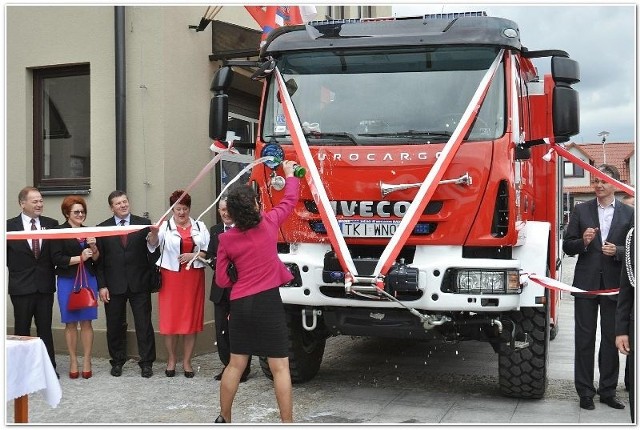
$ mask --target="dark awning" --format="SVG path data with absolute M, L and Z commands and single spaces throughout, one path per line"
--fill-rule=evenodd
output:
M 258 56 L 262 32 L 261 31 L 221 21 L 211 21 L 212 29 L 212 52 L 209 56 L 210 61 L 215 61 L 236 58 L 246 58 Z

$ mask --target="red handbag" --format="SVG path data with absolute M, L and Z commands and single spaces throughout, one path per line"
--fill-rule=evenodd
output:
M 81 260 L 77 271 L 73 289 L 69 297 L 67 306 L 67 310 L 72 311 L 79 310 L 87 308 L 98 307 L 98 303 L 93 291 L 90 287 L 88 281 L 88 276 L 84 267 L 83 261 Z

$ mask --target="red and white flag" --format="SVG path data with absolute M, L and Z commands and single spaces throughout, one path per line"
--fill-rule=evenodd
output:
M 316 16 L 317 12 L 315 6 L 302 5 L 304 6 L 245 6 L 246 9 L 263 30 L 260 47 L 264 44 L 269 33 L 276 28 L 289 25 L 299 25 L 311 20 Z

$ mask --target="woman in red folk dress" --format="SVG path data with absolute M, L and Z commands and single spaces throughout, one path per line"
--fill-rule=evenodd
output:
M 174 377 L 178 358 L 177 347 L 179 336 L 183 336 L 183 369 L 185 378 L 193 378 L 195 374 L 191 364 L 197 333 L 203 331 L 205 280 L 204 263 L 194 257 L 200 256 L 204 258 L 210 239 L 209 231 L 203 222 L 190 218 L 191 196 L 186 194 L 172 209 L 173 216 L 158 227 L 151 227 L 147 240 L 149 249 L 152 253 L 159 245 L 161 253 L 156 264 L 161 267 L 162 286 L 158 294 L 159 314 L 159 331 L 165 338 L 165 344 L 168 355 L 165 373 L 167 377 Z M 183 193 L 183 190 L 175 190 L 169 198 L 170 205 L 174 205 Z

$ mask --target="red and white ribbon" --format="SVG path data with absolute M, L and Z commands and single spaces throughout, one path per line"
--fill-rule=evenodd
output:
M 338 224 L 335 214 L 332 209 L 329 200 L 302 129 L 301 125 L 282 76 L 277 66 L 274 72 L 277 82 L 287 125 L 291 133 L 292 141 L 301 165 L 306 168 L 309 174 L 305 176 L 308 185 L 317 207 L 331 243 L 335 251 L 342 268 L 346 272 L 357 276 L 357 271 Z
M 61 239 L 95 237 L 102 237 L 120 235 L 132 233 L 148 227 L 148 225 L 131 225 L 127 226 L 91 227 L 36 230 L 12 231 L 6 233 L 6 240 L 50 239 Z
M 500 50 L 490 67 L 485 74 L 457 126 L 431 169 L 422 184 L 391 239 L 385 248 L 374 270 L 374 274 L 386 274 L 394 262 L 412 232 L 420 217 L 433 195 L 446 170 L 453 159 L 463 140 L 477 115 L 502 58 L 505 50 Z
M 154 225 L 159 226 L 172 210 L 191 189 L 214 167 L 225 154 L 238 152 L 233 147 L 233 141 L 228 141 L 226 146 L 221 142 L 216 140 L 210 147 L 212 151 L 217 153 L 203 168 L 188 186 L 184 190 L 181 196 L 176 201 L 161 217 Z
M 478 113 L 496 71 L 504 54 L 504 50 L 501 50 L 481 81 L 462 118 L 434 165 L 428 174 L 391 239 L 385 248 L 374 271 L 375 279 L 381 274 L 386 274 L 406 242 L 417 222 L 419 217 L 431 198 L 439 182 L 458 149 L 463 139 Z M 334 213 L 331 206 L 318 171 L 310 151 L 296 112 L 279 69 L 275 67 L 275 74 L 286 120 L 289 130 L 293 130 L 292 139 L 294 147 L 299 158 L 304 161 L 305 166 L 310 173 L 307 177 L 307 181 L 327 231 L 328 236 L 343 269 L 354 276 L 358 274 Z
M 6 232 L 6 240 L 53 239 L 60 239 L 115 236 L 123 235 L 132 233 L 148 227 L 148 225 L 131 225 L 127 226 L 92 227 L 74 228 L 69 228 L 42 230 L 31 230 Z M 174 207 L 184 196 L 190 190 L 202 179 L 225 154 L 234 153 L 238 153 L 233 146 L 233 141 L 228 141 L 226 147 L 223 142 L 215 141 L 210 148 L 216 155 L 202 169 L 189 185 L 185 188 L 183 193 L 179 198 L 162 216 L 154 225 L 159 226 Z
M 546 161 L 550 161 L 552 155 L 555 151 L 557 154 L 588 171 L 593 175 L 612 184 L 618 189 L 627 193 L 632 196 L 635 196 L 635 190 L 634 188 L 615 179 L 602 172 L 592 165 L 587 163 L 567 150 L 563 146 L 553 143 L 549 151 L 543 158 Z M 549 138 L 543 139 L 549 144 Z
M 601 290 L 594 290 L 588 291 L 566 284 L 549 277 L 536 275 L 537 274 L 523 274 L 523 276 L 535 283 L 544 287 L 544 288 L 562 291 L 566 291 L 572 293 L 577 293 L 589 295 L 613 295 L 618 294 L 620 288 Z

